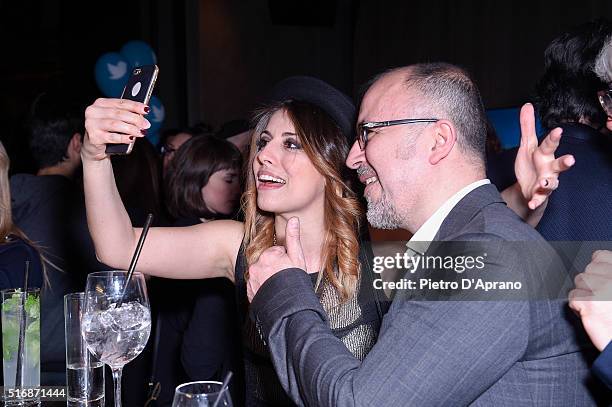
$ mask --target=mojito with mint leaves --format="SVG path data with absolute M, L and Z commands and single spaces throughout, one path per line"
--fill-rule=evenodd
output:
M 1 291 L 2 301 L 1 310 L 3 363 L 4 383 L 5 391 L 10 388 L 36 389 L 40 386 L 40 289 L 28 289 L 26 293 L 19 289 L 10 289 Z M 15 383 L 16 378 L 18 355 L 20 326 L 25 327 L 25 334 L 23 342 L 22 365 L 22 383 Z M 25 322 L 21 322 L 25 316 Z

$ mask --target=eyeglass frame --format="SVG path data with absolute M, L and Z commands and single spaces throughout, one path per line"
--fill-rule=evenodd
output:
M 178 150 L 176 149 L 175 149 L 165 144 L 161 146 L 160 151 L 162 156 L 173 154 Z
M 599 102 L 602 107 L 604 111 L 607 115 L 612 117 L 612 89 L 608 89 L 606 90 L 601 90 L 597 92 Z M 611 102 L 607 105 L 604 101 L 604 100 L 606 98 Z
M 362 151 L 365 150 L 368 140 L 368 131 L 377 128 L 388 127 L 398 125 L 410 124 L 427 123 L 434 123 L 439 121 L 441 119 L 430 118 L 425 119 L 401 119 L 385 121 L 375 122 L 362 122 L 357 125 L 357 137 L 358 143 Z

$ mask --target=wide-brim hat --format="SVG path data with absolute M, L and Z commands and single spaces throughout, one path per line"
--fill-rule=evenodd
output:
M 348 140 L 349 144 L 352 144 L 354 140 L 356 113 L 356 109 L 352 101 L 349 97 L 339 90 L 320 79 L 308 76 L 293 76 L 282 80 L 274 85 L 265 97 L 264 103 L 282 102 L 290 99 L 312 103 L 325 111 L 334 120 Z

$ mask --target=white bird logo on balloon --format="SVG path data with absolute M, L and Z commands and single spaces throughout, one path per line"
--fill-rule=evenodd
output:
M 107 67 L 108 71 L 111 74 L 110 79 L 116 80 L 121 78 L 126 74 L 127 70 L 127 66 L 126 62 L 122 61 L 118 61 L 116 65 L 110 64 L 112 63 L 107 63 Z

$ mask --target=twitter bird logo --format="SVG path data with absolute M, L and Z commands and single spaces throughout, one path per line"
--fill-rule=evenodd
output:
M 127 63 L 123 61 L 119 61 L 115 64 L 109 63 L 106 64 L 108 71 L 110 74 L 110 79 L 114 80 L 121 79 L 127 72 Z
M 121 94 L 129 75 L 129 64 L 120 54 L 112 52 L 103 54 L 97 61 L 94 70 L 96 82 L 99 88 L 104 95 L 108 97 L 119 97 Z

